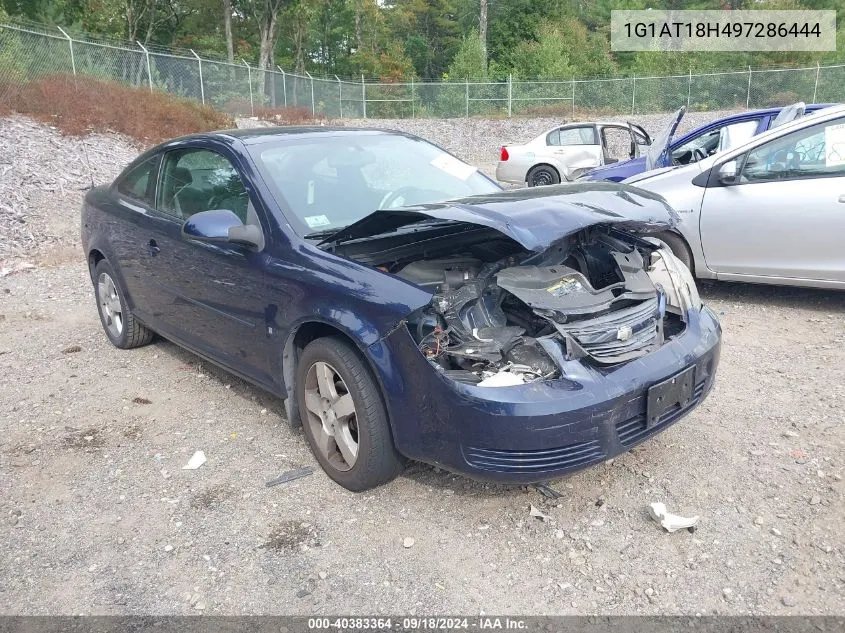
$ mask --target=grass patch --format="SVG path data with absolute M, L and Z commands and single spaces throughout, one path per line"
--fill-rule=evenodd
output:
M 76 77 L 65 75 L 55 75 L 27 83 L 0 85 L 0 116 L 13 113 L 25 115 L 58 128 L 63 134 L 82 135 L 93 132 L 111 131 L 127 135 L 147 145 L 185 134 L 230 128 L 234 125 L 230 117 L 211 108 L 189 100 L 142 88 L 133 88 L 117 83 L 86 77 Z

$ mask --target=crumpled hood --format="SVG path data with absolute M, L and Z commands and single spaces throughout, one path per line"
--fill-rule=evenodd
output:
M 412 224 L 432 219 L 479 225 L 495 229 L 513 239 L 529 251 L 541 252 L 559 240 L 590 226 L 603 224 L 610 225 L 636 233 L 653 233 L 674 227 L 679 220 L 677 213 L 657 194 L 624 184 L 601 182 L 585 182 L 505 191 L 432 204 L 410 206 L 399 209 L 376 211 L 323 240 L 321 244 L 344 241 L 378 235 Z

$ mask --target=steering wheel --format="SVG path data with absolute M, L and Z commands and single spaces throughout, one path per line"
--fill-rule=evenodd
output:
M 789 168 L 790 158 L 790 151 L 788 148 L 784 148 L 773 153 L 768 159 L 766 169 L 778 178 L 784 177 L 785 173 Z
M 379 204 L 379 209 L 389 209 L 404 206 L 408 203 L 404 200 L 404 196 L 419 190 L 415 187 L 411 186 L 403 186 L 396 190 L 388 193 L 384 196 Z
M 707 154 L 705 152 L 702 148 L 697 148 L 693 150 L 693 160 L 690 162 L 698 162 L 707 158 Z

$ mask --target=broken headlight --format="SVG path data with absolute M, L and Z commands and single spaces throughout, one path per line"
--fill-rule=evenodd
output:
M 654 283 L 662 285 L 667 299 L 667 306 L 682 314 L 689 310 L 700 310 L 702 304 L 698 290 L 691 272 L 666 246 L 652 253 L 652 261 L 648 273 Z

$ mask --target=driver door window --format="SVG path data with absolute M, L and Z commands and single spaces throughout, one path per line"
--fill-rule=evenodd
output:
M 172 150 L 165 155 L 158 201 L 159 210 L 183 220 L 198 212 L 220 209 L 232 210 L 244 224 L 250 223 L 251 209 L 247 192 L 236 170 L 228 159 L 213 151 L 204 149 Z
M 816 178 L 845 175 L 845 121 L 840 119 L 800 130 L 765 144 L 748 152 L 743 162 L 740 183 L 749 183 Z

